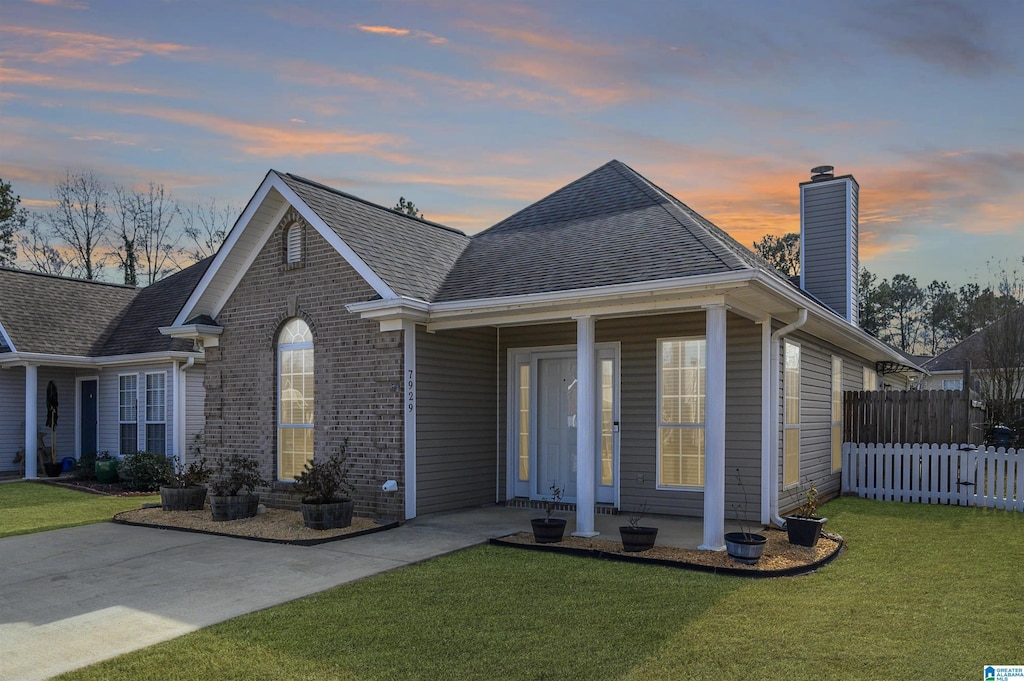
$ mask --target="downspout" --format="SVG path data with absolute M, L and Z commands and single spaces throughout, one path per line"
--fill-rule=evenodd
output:
M 187 389 L 187 370 L 191 368 L 195 363 L 195 357 L 191 356 L 180 368 L 180 378 L 177 382 L 176 390 L 178 391 L 176 395 L 178 408 L 176 413 L 178 424 L 176 439 L 180 465 L 184 466 L 186 462 L 185 459 L 186 445 L 185 441 L 187 421 L 186 417 L 187 403 L 186 395 Z
M 781 338 L 802 327 L 807 322 L 808 312 L 807 308 L 801 308 L 795 321 L 771 334 L 770 361 L 770 371 L 771 435 L 769 461 L 769 466 L 765 474 L 770 484 L 769 496 L 770 502 L 770 521 L 781 527 L 786 523 L 779 515 L 779 441 L 780 436 L 779 423 L 780 408 L 779 383 Z

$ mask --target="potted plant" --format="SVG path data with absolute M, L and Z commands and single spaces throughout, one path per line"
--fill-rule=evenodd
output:
M 544 500 L 545 518 L 538 518 L 530 519 L 536 543 L 556 543 L 561 541 L 564 534 L 566 523 L 565 519 L 551 517 L 562 497 L 564 491 L 554 483 L 550 486 L 551 495 Z
M 187 465 L 182 465 L 178 456 L 173 456 L 174 470 L 167 484 L 160 486 L 161 506 L 164 511 L 187 511 L 202 510 L 205 504 L 207 493 L 206 483 L 212 474 L 212 470 L 207 467 L 207 461 L 205 457 L 194 460 Z
M 741 531 L 724 534 L 727 552 L 730 558 L 741 563 L 751 565 L 756 564 L 762 555 L 767 541 L 764 535 L 753 533 L 744 516 L 747 503 L 747 496 L 740 472 L 737 467 L 736 476 L 744 501 L 743 508 L 737 505 L 733 506 L 737 513 L 737 521 L 740 526 Z
M 210 504 L 213 521 L 225 521 L 256 516 L 258 510 L 260 496 L 254 492 L 257 486 L 269 486 L 269 482 L 263 479 L 259 472 L 259 463 L 254 457 L 237 454 L 232 454 L 226 459 L 218 462 L 216 477 L 210 483 Z
M 51 379 L 47 386 L 46 394 L 47 416 L 45 425 L 50 429 L 51 438 L 50 445 L 50 461 L 44 463 L 44 469 L 48 477 L 59 477 L 63 470 L 63 463 L 57 460 L 56 445 L 56 431 L 58 419 L 58 409 L 59 403 L 57 386 Z
M 639 508 L 626 513 L 628 525 L 619 527 L 621 541 L 625 552 L 638 552 L 647 550 L 654 547 L 658 531 L 658 527 L 649 527 L 639 526 L 639 522 L 646 516 L 648 506 L 646 500 Z
M 315 458 L 305 464 L 303 471 L 296 475 L 291 492 L 302 496 L 300 506 L 305 527 L 316 530 L 324 530 L 348 527 L 351 523 L 354 509 L 354 500 L 350 497 L 354 492 L 354 486 L 348 480 L 351 466 L 346 457 L 347 440 L 339 452 L 322 459 Z
M 120 461 L 105 451 L 96 456 L 94 467 L 95 475 L 98 482 L 105 484 L 111 484 L 117 482 L 119 462 Z
M 786 517 L 786 526 L 789 543 L 807 547 L 814 547 L 819 539 L 821 531 L 828 519 L 817 516 L 818 491 L 813 484 L 809 483 L 804 495 L 804 502 L 793 514 Z

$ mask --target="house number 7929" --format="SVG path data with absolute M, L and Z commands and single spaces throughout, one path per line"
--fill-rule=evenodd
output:
M 414 377 L 413 370 L 409 369 L 408 372 L 408 377 L 407 386 L 408 390 L 407 395 L 407 409 L 411 412 L 414 408 Z

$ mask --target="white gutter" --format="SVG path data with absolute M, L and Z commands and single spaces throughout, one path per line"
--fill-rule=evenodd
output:
M 202 356 L 192 352 L 174 351 L 172 352 L 157 352 L 95 357 L 71 356 L 46 353 L 17 352 L 0 354 L 0 366 L 22 366 L 27 364 L 66 367 L 100 367 L 133 364 L 147 364 L 166 361 L 166 362 L 181 361 Z
M 779 392 L 779 382 L 781 338 L 800 328 L 807 322 L 808 314 L 807 308 L 799 308 L 797 320 L 771 334 L 770 339 L 770 360 L 769 364 L 770 378 L 770 415 L 768 427 L 770 431 L 770 446 L 767 453 L 762 446 L 762 496 L 767 486 L 769 504 L 768 519 L 781 528 L 786 522 L 779 516 L 779 411 L 780 407 Z M 762 434 L 766 425 L 762 423 Z M 766 322 L 770 327 L 770 317 Z M 767 456 L 767 468 L 764 464 Z

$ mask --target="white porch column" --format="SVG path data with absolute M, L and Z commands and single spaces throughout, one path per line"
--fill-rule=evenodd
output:
M 577 449 L 576 453 L 577 467 L 576 529 L 572 536 L 589 537 L 596 536 L 595 524 L 596 476 L 596 422 L 595 418 L 596 402 L 596 371 L 595 320 L 589 316 L 575 317 L 577 324 Z
M 402 319 L 404 355 L 404 367 L 402 384 L 404 399 L 404 479 L 405 489 L 404 500 L 406 521 L 417 516 L 417 477 L 416 444 L 416 328 L 414 320 Z
M 25 371 L 25 479 L 34 479 L 38 477 L 37 465 L 38 435 L 37 408 L 37 398 L 38 384 L 37 367 L 33 365 L 27 365 Z
M 705 442 L 705 461 L 703 543 L 699 548 L 705 550 L 724 550 L 725 500 L 726 359 L 726 309 L 724 305 L 714 305 L 706 307 Z

